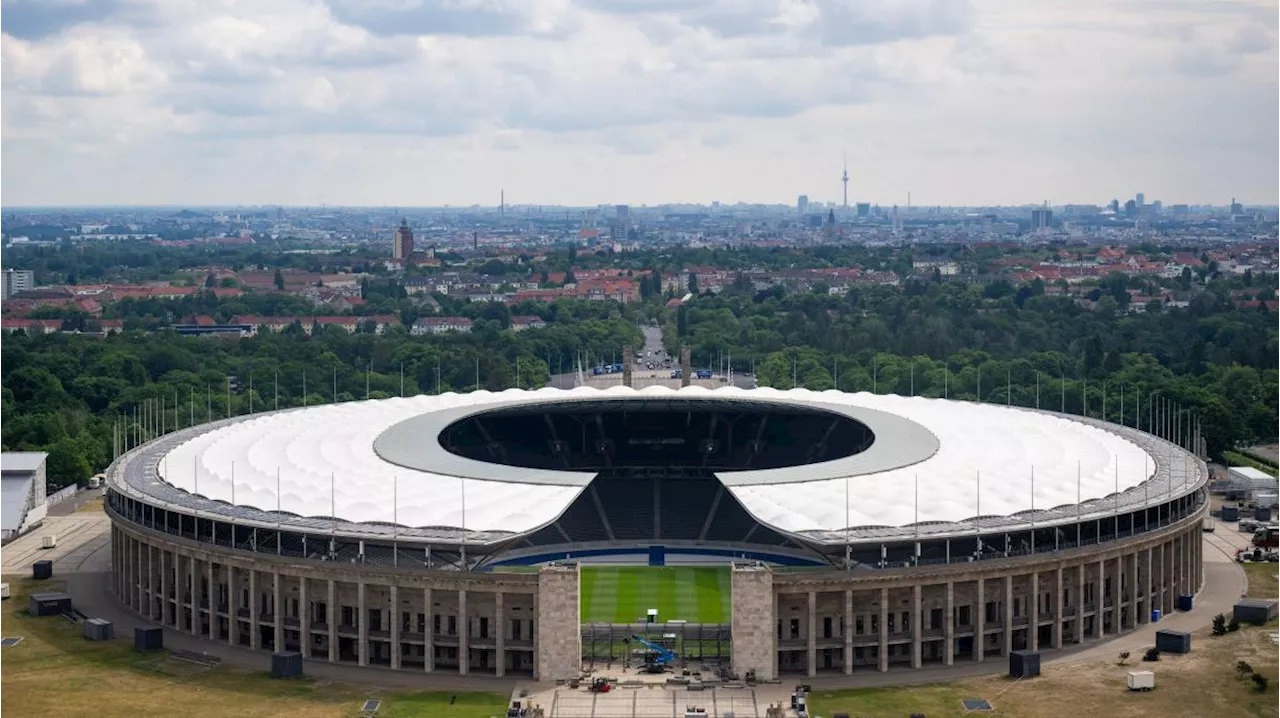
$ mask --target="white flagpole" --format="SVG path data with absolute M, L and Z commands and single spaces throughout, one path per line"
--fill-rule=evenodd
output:
M 393 567 L 398 566 L 398 474 L 393 474 Z
M 282 554 L 282 512 L 281 483 L 279 466 L 277 466 L 276 476 L 277 490 L 277 554 Z
M 1081 546 L 1082 534 L 1082 528 L 1080 523 L 1081 515 L 1081 463 L 1079 459 L 1077 462 L 1077 501 L 1076 505 L 1077 535 L 1077 547 Z
M 233 506 L 236 504 L 235 497 L 235 481 L 234 470 L 235 464 L 233 460 L 231 463 L 231 502 Z
M 460 479 L 461 497 L 462 527 L 462 539 L 460 542 L 460 553 L 462 570 L 467 570 L 466 565 L 465 547 L 466 529 L 465 479 Z

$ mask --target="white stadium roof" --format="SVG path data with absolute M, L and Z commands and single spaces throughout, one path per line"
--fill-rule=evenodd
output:
M 1155 472 L 1155 463 L 1145 450 L 1118 434 L 1057 415 L 994 405 L 860 393 L 696 388 L 579 388 L 571 390 L 482 392 L 343 403 L 264 414 L 199 435 L 168 451 L 157 467 L 163 479 L 176 488 L 242 506 L 309 517 L 332 517 L 352 522 L 396 523 L 407 527 L 458 527 L 471 531 L 528 532 L 555 520 L 584 488 L 592 474 L 492 466 L 494 479 L 483 479 L 442 462 L 439 473 L 389 463 L 374 448 L 375 440 L 392 426 L 427 413 L 457 414 L 459 409 L 528 402 L 627 398 L 748 399 L 840 407 L 855 417 L 887 413 L 912 422 L 937 438 L 936 452 L 902 447 L 913 463 L 893 469 L 856 471 L 832 478 L 833 462 L 814 466 L 815 480 L 760 483 L 761 472 L 724 472 L 719 477 L 746 509 L 762 523 L 788 532 L 834 531 L 863 526 L 904 526 L 917 522 L 958 522 L 977 516 L 1009 515 L 1102 498 L 1141 484 Z M 436 443 L 435 435 L 422 435 L 420 441 Z

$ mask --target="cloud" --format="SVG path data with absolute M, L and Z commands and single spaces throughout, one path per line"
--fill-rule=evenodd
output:
M 1252 54 L 1266 52 L 1276 48 L 1276 38 L 1274 34 L 1257 25 L 1248 25 L 1240 28 L 1233 36 L 1227 46 L 1227 51 L 1242 54 Z
M 168 192 L 176 202 L 316 200 L 406 204 L 470 204 L 500 180 L 511 194 L 573 204 L 592 202 L 813 197 L 835 196 L 841 150 L 858 159 L 858 192 L 897 199 L 907 191 L 1011 202 L 1026 192 L 1090 201 L 1119 191 L 1100 184 L 1142 185 L 1151 196 L 1187 194 L 1275 193 L 1274 163 L 1265 159 L 1277 140 L 1258 129 L 1277 122 L 1275 105 L 1256 101 L 1277 85 L 1274 3 L 1257 0 L 1043 0 L 1018 4 L 1000 0 L 62 0 L 3 0 L 3 190 L 10 203 L 72 201 L 144 202 Z M 1135 158 L 1131 169 L 1111 170 L 1118 149 L 1162 147 L 1165 154 L 1149 161 L 1170 186 L 1163 192 Z M 68 183 L 69 171 L 167 180 Z M 1025 162 L 1028 151 L 1062 172 L 1039 174 Z M 1252 107 L 1245 134 L 1231 108 Z M 922 174 L 967 180 L 927 187 Z M 1214 136 L 1213 157 L 1193 138 Z M 982 155 L 982 167 L 962 165 Z

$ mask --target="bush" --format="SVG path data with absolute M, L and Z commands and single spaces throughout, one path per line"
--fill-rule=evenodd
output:
M 1143 661 L 1151 662 L 1160 661 L 1160 652 L 1158 648 L 1152 647 L 1146 651 L 1143 657 Z
M 1224 635 L 1227 631 L 1226 626 L 1227 620 L 1224 614 L 1220 613 L 1215 615 L 1212 621 L 1212 635 L 1219 636 Z
M 1239 630 L 1240 626 L 1240 622 L 1233 617 L 1230 620 L 1227 625 L 1228 632 L 1234 632 Z
M 1241 660 L 1237 662 L 1235 669 L 1239 679 L 1244 679 L 1254 672 L 1252 666 L 1247 661 Z
M 1252 674 L 1251 679 L 1253 681 L 1255 688 L 1258 692 L 1266 692 L 1269 682 L 1269 678 L 1256 672 Z
M 1119 660 L 1118 665 L 1123 666 L 1130 657 L 1130 652 L 1126 651 L 1119 654 Z

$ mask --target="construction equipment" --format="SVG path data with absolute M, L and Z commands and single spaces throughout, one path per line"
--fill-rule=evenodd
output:
M 653 643 L 638 635 L 631 637 L 647 649 L 644 656 L 645 670 L 649 673 L 661 673 L 671 668 L 677 657 L 673 651 Z
M 588 688 L 589 692 L 594 693 L 606 693 L 612 691 L 612 683 L 611 679 L 604 677 L 597 677 Z

